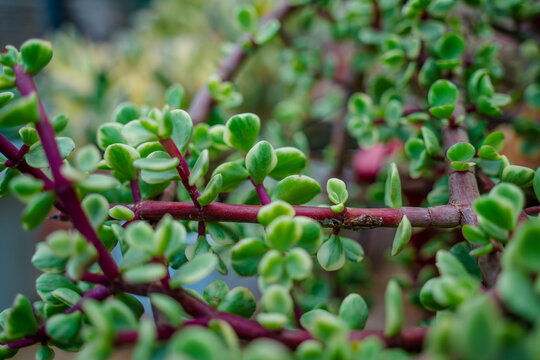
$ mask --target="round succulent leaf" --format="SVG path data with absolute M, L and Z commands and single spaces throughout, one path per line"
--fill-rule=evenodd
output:
M 48 216 L 53 206 L 56 199 L 55 193 L 50 191 L 39 193 L 33 196 L 30 201 L 25 208 L 22 215 L 22 225 L 25 230 L 30 230 L 35 228 L 41 224 Z
M 466 162 L 472 159 L 475 153 L 474 147 L 469 143 L 464 142 L 460 142 L 455 144 L 449 148 L 446 154 L 449 160 L 453 161 L 457 161 Z
M 313 262 L 311 256 L 302 248 L 296 247 L 298 248 L 291 249 L 285 256 L 284 264 L 287 272 L 289 276 L 293 279 L 297 280 L 301 280 L 307 278 L 310 274 L 313 266 Z
M 136 149 L 128 145 L 122 144 L 112 144 L 107 147 L 104 154 L 104 159 L 107 165 L 127 179 L 130 180 L 135 180 L 137 177 L 137 170 L 133 164 L 134 161 L 140 158 L 140 156 Z
M 421 130 L 423 141 L 424 139 L 425 148 L 428 154 L 433 157 L 438 155 L 440 151 L 440 146 L 438 138 L 432 130 L 426 126 L 422 126 Z
M 324 350 L 323 345 L 319 342 L 315 340 L 306 340 L 300 344 L 296 351 L 296 354 L 299 360 L 318 359 L 323 359 Z M 363 345 L 365 347 L 365 341 Z
M 44 150 L 40 142 L 39 142 L 32 145 L 27 153 L 24 157 L 26 161 L 31 167 L 40 168 L 45 168 L 49 167 L 49 163 Z M 57 137 L 56 140 L 57 145 L 60 151 L 60 156 L 64 159 L 74 150 L 75 144 L 71 138 L 65 137 Z
M 212 178 L 213 177 L 219 174 L 223 177 L 223 181 L 222 192 L 230 192 L 236 188 L 244 181 L 250 176 L 247 170 L 244 165 L 244 161 L 240 162 L 227 162 L 220 165 L 216 168 L 212 174 Z
M 150 294 L 150 298 L 152 305 L 156 307 L 165 317 L 167 320 L 173 327 L 177 328 L 182 325 L 185 313 L 181 305 L 174 299 L 164 294 L 154 293 Z
M 43 190 L 44 183 L 42 180 L 34 178 L 30 176 L 21 174 L 17 176 L 10 181 L 8 185 L 11 192 L 13 194 L 23 202 L 27 202 L 31 200 L 33 196 L 39 193 Z
M 241 276 L 254 276 L 257 272 L 257 268 L 263 256 L 269 249 L 268 245 L 264 242 L 256 239 L 248 238 L 240 241 L 234 245 L 231 251 L 231 265 L 236 272 Z
M 277 163 L 273 169 L 268 175 L 277 180 L 280 180 L 290 175 L 295 175 L 300 173 L 305 167 L 307 163 L 307 159 L 304 153 L 300 150 L 294 147 L 282 147 L 275 150 L 275 154 L 277 159 Z
M 270 143 L 266 141 L 260 141 L 251 148 L 247 154 L 245 160 L 246 169 L 247 169 L 251 177 L 256 184 L 262 184 L 266 176 L 273 170 L 277 163 L 277 159 L 275 151 Z
M 535 172 L 535 174 L 533 178 L 533 186 L 534 192 L 538 201 L 540 202 L 540 166 Z
M 406 215 L 403 216 L 399 224 L 394 237 L 392 248 L 392 256 L 395 256 L 401 252 L 409 242 L 412 232 L 411 224 Z
M 243 287 L 237 287 L 228 292 L 224 299 L 220 302 L 218 306 L 218 310 L 235 314 L 243 317 L 248 318 L 252 316 L 256 309 L 256 303 L 255 299 L 253 295 L 247 288 Z
M 494 246 L 492 243 L 488 243 L 488 244 L 478 247 L 477 247 L 469 252 L 469 255 L 473 257 L 479 257 L 487 255 L 495 250 Z
M 172 126 L 173 126 L 171 135 L 170 137 L 178 148 L 184 153 L 187 148 L 193 132 L 193 122 L 190 116 L 185 110 L 176 109 L 169 112 L 167 115 L 171 117 Z
M 534 109 L 540 109 L 540 85 L 535 83 L 528 85 L 525 90 L 524 95 L 526 101 L 528 105 Z
M 11 308 L 7 309 L 4 317 L 2 326 L 8 338 L 16 340 L 29 335 L 34 335 L 38 330 L 38 324 L 33 312 L 32 306 L 28 298 L 21 294 L 18 294 L 15 298 Z
M 258 16 L 256 8 L 252 5 L 246 4 L 239 8 L 236 14 L 236 18 L 239 26 L 242 31 L 251 32 L 255 30 L 258 22 Z
M 388 282 L 385 294 L 385 323 L 384 332 L 386 336 L 392 337 L 396 336 L 400 334 L 403 326 L 403 302 L 402 297 L 401 290 L 397 282 L 393 279 Z
M 53 339 L 62 343 L 66 343 L 75 340 L 78 335 L 81 328 L 82 322 L 82 315 L 80 311 L 78 311 L 68 314 L 61 314 L 55 315 L 48 319 L 46 323 L 46 330 L 48 335 Z
M 348 113 L 351 115 L 365 115 L 370 116 L 373 105 L 372 99 L 369 95 L 362 93 L 355 93 L 349 98 L 348 103 Z
M 186 232 L 184 226 L 174 220 L 170 214 L 166 214 L 159 222 L 155 230 L 152 241 L 155 247 L 155 254 L 159 256 L 167 254 L 174 249 L 179 249 L 183 244 L 186 236 Z
M 506 230 L 511 230 L 515 226 L 514 217 L 514 212 L 511 205 L 507 202 L 496 199 L 483 195 L 476 199 L 473 204 L 474 211 L 488 221 Z
M 48 346 L 41 346 L 37 352 L 36 353 L 35 359 L 38 360 L 53 360 L 55 356 L 54 350 Z M 2 356 L 3 355 L 0 350 L 0 356 Z
M 191 170 L 189 177 L 189 184 L 192 186 L 202 177 L 205 175 L 208 170 L 209 162 L 209 153 L 207 149 L 204 149 L 200 154 Z
M 172 180 L 180 180 L 179 174 L 176 168 L 172 168 L 172 169 L 161 171 L 141 170 L 141 177 L 144 182 L 155 185 L 165 183 Z M 163 159 L 164 160 L 170 161 L 171 157 L 166 152 L 162 151 L 155 151 L 149 155 L 148 155 L 146 159 L 159 160 Z
M 113 144 L 127 144 L 127 142 L 122 135 L 122 131 L 123 125 L 118 123 L 105 123 L 100 126 L 97 131 L 96 137 L 98 146 L 103 150 L 107 149 L 107 147 Z
M 511 183 L 521 187 L 527 187 L 531 185 L 533 181 L 535 173 L 534 170 L 527 167 L 515 165 L 509 165 L 504 168 L 502 173 L 501 180 L 505 182 Z
M 39 39 L 31 39 L 26 41 L 21 45 L 20 52 L 21 57 L 25 72 L 30 74 L 35 75 L 41 71 L 51 60 L 53 55 L 52 46 L 50 42 L 45 40 Z
M 537 220 L 530 222 L 524 224 L 517 229 L 512 239 L 511 245 L 512 247 L 512 255 L 517 263 L 524 269 L 531 272 L 535 272 L 540 271 L 540 241 L 538 241 L 540 234 L 540 224 Z
M 91 224 L 95 228 L 97 228 L 103 224 L 108 217 L 109 204 L 107 200 L 103 195 L 97 194 L 90 194 L 85 197 L 81 203 L 82 207 L 86 214 Z
M 138 159 L 133 162 L 133 166 L 139 169 L 151 171 L 164 171 L 176 168 L 178 166 L 179 160 L 176 158 L 164 158 L 166 157 L 160 158 L 147 158 Z
M 281 216 L 286 215 L 293 217 L 295 216 L 295 211 L 293 207 L 289 204 L 280 200 L 271 202 L 270 204 L 261 207 L 259 211 L 257 216 L 259 223 L 266 227 L 275 219 Z
M 293 219 L 302 230 L 302 234 L 296 246 L 303 248 L 311 254 L 315 253 L 321 245 L 323 241 L 323 232 L 320 224 L 314 220 L 310 218 L 302 216 L 298 216 Z
M 78 293 L 77 292 L 67 288 L 60 288 L 52 291 L 52 295 L 63 303 L 71 307 L 81 300 L 82 296 Z
M 277 282 L 282 276 L 284 272 L 284 260 L 280 252 L 272 249 L 266 252 L 258 264 L 258 273 L 265 281 L 270 283 Z
M 156 330 L 154 324 L 152 320 L 148 318 L 141 318 L 139 329 L 137 335 L 137 343 L 133 351 L 132 358 L 136 360 L 150 359 L 154 355 L 155 349 L 155 344 L 157 337 Z
M 364 250 L 360 243 L 350 238 L 340 237 L 345 253 L 346 259 L 352 262 L 359 262 L 363 260 L 364 256 Z
M 117 219 L 115 220 L 129 221 L 133 220 L 135 216 L 134 212 L 130 209 L 125 206 L 121 205 L 116 205 L 114 206 L 108 210 L 108 215 L 112 218 Z
M 91 174 L 81 181 L 76 184 L 83 190 L 101 192 L 113 189 L 118 188 L 120 185 L 119 181 L 113 177 L 103 174 Z
M 164 265 L 160 264 L 145 264 L 140 266 L 134 267 L 129 269 L 123 273 L 123 277 L 128 283 L 137 284 L 141 284 L 150 283 L 161 279 L 165 277 L 167 273 L 167 269 Z
M 500 152 L 503 148 L 505 136 L 503 135 L 505 134 L 500 131 L 495 131 L 491 133 L 484 139 L 482 145 L 487 145 L 491 146 L 498 152 Z
M 267 329 L 272 331 L 276 331 L 284 327 L 289 321 L 289 317 L 281 313 L 258 313 L 256 317 L 257 322 Z
M 447 80 L 436 80 L 431 86 L 428 93 L 428 102 L 431 108 L 429 110 L 431 114 L 438 118 L 449 118 L 451 117 L 458 99 L 458 89 L 454 84 Z
M 341 269 L 345 264 L 346 258 L 345 253 L 340 237 L 333 234 L 327 241 L 322 244 L 317 253 L 317 258 L 319 263 L 324 270 L 329 271 L 335 271 Z
M 165 96 L 167 104 L 173 109 L 180 109 L 182 106 L 184 101 L 185 95 L 185 91 L 182 85 L 180 84 L 172 84 L 167 90 Z
M 36 129 L 30 126 L 25 126 L 19 129 L 19 135 L 24 144 L 28 146 L 31 146 L 39 141 L 39 136 Z M 0 95 L 1 97 L 1 92 Z
M 210 305 L 215 306 L 219 304 L 229 291 L 229 288 L 225 281 L 218 279 L 209 284 L 205 289 L 203 293 L 204 298 Z
M 62 304 L 62 302 L 52 295 L 53 291 L 59 288 L 67 288 L 80 293 L 80 289 L 74 284 L 65 276 L 61 274 L 51 273 L 45 273 L 40 275 L 36 281 L 36 289 L 38 294 L 42 300 L 49 304 L 57 306 Z
M 254 145 L 260 130 L 260 120 L 257 115 L 250 113 L 244 113 L 232 117 L 227 121 L 224 136 L 224 141 L 230 146 L 247 154 L 253 145 Z
M 444 250 L 439 250 L 436 255 L 436 265 L 439 271 L 442 276 L 446 276 L 459 278 L 468 276 L 468 272 L 464 266 L 457 257 L 448 251 Z
M 124 125 L 130 122 L 139 118 L 141 114 L 139 110 L 135 105 L 130 102 L 123 102 L 118 105 L 113 112 L 112 121 Z
M 484 245 L 489 243 L 489 237 L 478 227 L 471 225 L 467 224 L 462 227 L 462 233 L 466 240 L 474 244 Z
M 142 143 L 150 141 L 157 141 L 158 139 L 157 135 L 147 129 L 148 125 L 148 121 L 144 123 L 147 125 L 146 128 L 141 120 L 134 120 L 129 122 L 122 127 L 121 134 L 124 139 L 132 146 L 136 146 Z
M 273 313 L 281 313 L 285 315 L 291 314 L 294 306 L 293 301 L 287 289 L 279 285 L 272 285 L 264 291 L 261 300 L 261 307 L 264 312 Z
M 532 285 L 528 275 L 516 269 L 504 269 L 497 280 L 497 292 L 506 306 L 514 313 L 532 322 L 536 321 L 540 316 L 540 301 Z
M 392 208 L 400 208 L 402 205 L 401 182 L 398 169 L 395 163 L 393 163 L 389 166 L 385 183 L 385 205 Z
M 332 178 L 327 181 L 327 186 L 326 186 L 329 199 L 335 204 L 341 204 L 347 201 L 349 195 L 345 183 L 341 180 L 336 178 Z
M 0 108 L 1 108 L 7 104 L 14 98 L 14 94 L 11 92 L 1 92 L 0 95 Z
M 174 358 L 216 360 L 222 360 L 224 355 L 228 353 L 222 341 L 214 332 L 199 326 L 194 327 L 187 327 L 187 328 L 177 332 L 173 338 L 167 344 L 166 349 L 165 358 L 173 359 Z
M 489 145 L 482 145 L 478 151 L 478 156 L 482 159 L 491 161 L 495 161 L 500 159 L 500 156 L 493 146 Z
M 490 116 L 497 117 L 502 115 L 502 111 L 500 110 L 499 106 L 496 101 L 492 98 L 489 98 L 483 95 L 482 95 L 478 97 L 476 107 L 477 112 Z
M 470 168 L 476 164 L 473 162 L 451 161 L 451 167 L 455 170 L 459 172 L 467 171 Z
M 78 150 L 75 154 L 74 160 L 76 165 L 79 170 L 86 172 L 91 172 L 96 169 L 98 164 L 101 159 L 101 155 L 99 151 L 95 145 L 91 144 L 83 147 Z
M 266 230 L 267 236 L 267 241 L 270 247 L 282 251 L 286 250 L 297 242 L 302 234 L 302 229 L 296 224 L 291 216 L 283 215 L 271 221 Z
M 348 295 L 343 300 L 340 306 L 339 311 L 339 316 L 348 326 L 350 330 L 360 330 L 364 328 L 368 317 L 368 307 L 366 302 L 363 297 L 358 294 L 353 293 Z
M 53 117 L 50 121 L 56 134 L 62 131 L 67 125 L 69 121 L 69 117 L 64 112 Z
M 199 201 L 200 205 L 205 206 L 209 204 L 214 201 L 221 191 L 223 186 L 223 178 L 221 174 L 217 174 L 217 175 L 211 178 L 201 195 L 197 200 Z
M 313 314 L 308 317 L 302 316 L 301 323 L 314 337 L 324 343 L 333 338 L 338 338 L 345 335 L 347 332 L 348 327 L 341 318 L 326 311 L 316 311 L 312 310 Z M 307 313 L 303 315 L 309 314 Z
M 218 259 L 216 255 L 210 252 L 193 257 L 193 259 L 179 268 L 174 275 L 171 281 L 171 286 L 176 288 L 182 285 L 187 285 L 195 283 L 203 279 L 212 273 L 216 268 L 218 264 Z
M 321 186 L 313 179 L 304 175 L 290 175 L 279 182 L 274 189 L 272 196 L 272 200 L 282 200 L 293 205 L 300 205 L 312 200 L 315 196 L 321 192 Z
M 463 52 L 465 48 L 465 41 L 462 36 L 455 33 L 450 33 L 442 36 L 437 44 L 437 54 L 442 58 L 451 60 L 459 58 Z

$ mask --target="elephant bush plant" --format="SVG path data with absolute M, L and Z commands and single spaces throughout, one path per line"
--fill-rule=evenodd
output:
M 281 3 L 265 15 L 249 3 L 239 7 L 236 18 L 243 35 L 229 51 L 216 72 L 185 106 L 187 96 L 182 85 L 171 85 L 160 108 L 126 102 L 119 104 L 110 121 L 99 125 L 94 144 L 78 146 L 62 132 L 70 120 L 66 114 L 49 116 L 33 80 L 54 56 L 50 42 L 32 38 L 17 48 L 8 45 L 0 56 L 0 126 L 17 128 L 21 147 L 0 133 L 1 171 L 0 195 L 13 195 L 26 204 L 21 226 L 32 230 L 50 217 L 70 223 L 70 228 L 55 231 L 37 244 L 31 263 L 43 273 L 36 279 L 37 302 L 18 294 L 11 307 L 0 313 L 0 358 L 12 358 L 20 348 L 36 344 L 36 359 L 53 359 L 55 348 L 76 352 L 79 359 L 108 359 L 120 345 L 132 344 L 134 359 L 448 359 L 537 359 L 540 352 L 540 170 L 516 162 L 503 148 L 506 134 L 520 135 L 508 144 L 533 157 L 538 151 L 540 95 L 540 3 L 533 0 L 299 0 Z M 361 281 L 375 282 L 363 264 L 364 250 L 356 234 L 378 227 L 396 227 L 393 244 L 387 252 L 408 270 L 383 284 L 385 317 L 380 329 L 364 330 L 372 303 L 358 292 Z M 234 83 L 235 72 L 263 46 L 276 46 L 283 85 L 272 114 L 256 115 L 257 109 L 234 114 L 244 98 Z M 231 288 L 221 278 L 209 284 L 202 294 L 186 287 L 216 272 L 256 278 L 260 299 L 243 286 Z M 423 319 L 414 326 L 403 325 L 407 302 L 422 309 Z M 310 122 L 331 131 L 323 146 L 315 144 Z M 151 315 L 134 295 L 150 298 Z

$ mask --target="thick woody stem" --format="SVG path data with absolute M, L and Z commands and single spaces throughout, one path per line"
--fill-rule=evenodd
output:
M 466 171 L 457 171 L 451 167 L 451 163 L 447 158 L 446 163 L 446 168 L 449 180 L 449 204 L 456 207 L 460 213 L 460 221 L 461 225 L 477 225 L 477 218 L 472 208 L 472 204 L 479 195 L 478 185 L 473 168 Z M 501 254 L 499 249 L 487 255 L 483 256 L 478 259 L 478 263 L 482 273 L 483 279 L 486 285 L 490 287 L 495 285 L 497 277 L 501 270 L 500 260 Z M 465 128 L 461 125 L 457 125 L 452 120 L 449 125 L 443 129 L 444 144 L 446 151 L 455 144 L 461 142 L 470 143 L 469 138 Z M 458 102 L 454 114 L 455 119 L 466 113 L 462 102 Z
M 425 208 L 417 207 L 403 207 L 398 209 L 386 208 L 347 208 L 346 216 L 333 212 L 329 207 L 294 206 L 297 216 L 305 216 L 313 219 L 328 227 L 342 227 L 346 229 L 354 229 L 380 227 L 397 227 L 405 214 L 414 227 L 428 227 L 451 228 L 460 225 L 460 211 L 452 204 Z M 257 215 L 261 205 L 243 205 L 214 202 L 200 209 L 190 203 L 182 202 L 143 201 L 138 204 L 122 204 L 136 213 L 140 218 L 150 220 L 159 220 L 167 213 L 177 219 L 184 220 L 214 222 L 218 221 L 248 223 L 258 223 Z
M 107 277 L 111 279 L 116 278 L 118 274 L 118 268 L 112 257 L 95 232 L 82 208 L 76 192 L 69 179 L 64 176 L 61 170 L 63 164 L 63 160 L 56 142 L 54 130 L 49 120 L 42 102 L 38 95 L 32 76 L 24 72 L 24 68 L 20 65 L 16 65 L 13 67 L 16 77 L 16 85 L 22 96 L 28 96 L 35 93 L 38 99 L 40 119 L 35 125 L 43 148 L 48 161 L 54 181 L 54 188 L 67 214 L 69 214 L 75 227 L 96 249 L 98 253 L 98 262 L 102 270 Z
M 237 71 L 247 58 L 248 54 L 252 54 L 259 46 L 254 41 L 252 36 L 247 37 L 238 42 L 232 51 L 221 63 L 216 75 L 223 81 L 230 81 Z M 192 101 L 188 111 L 194 123 L 197 124 L 205 121 L 215 103 L 214 99 L 211 96 L 206 84 L 198 90 Z M 282 21 L 300 7 L 300 5 L 292 5 L 287 1 L 270 13 L 261 20 L 262 26 L 269 21 L 274 20 Z M 247 42 L 251 45 L 248 47 L 244 46 Z

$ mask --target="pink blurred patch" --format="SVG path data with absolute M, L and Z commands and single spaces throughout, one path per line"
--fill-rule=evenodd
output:
M 355 153 L 353 159 L 353 166 L 356 175 L 359 181 L 369 183 L 373 183 L 384 164 L 384 159 L 398 151 L 402 148 L 402 142 L 393 139 L 391 142 L 384 144 L 379 143 L 370 148 L 358 149 Z

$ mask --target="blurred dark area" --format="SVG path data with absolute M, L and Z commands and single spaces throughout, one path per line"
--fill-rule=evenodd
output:
M 28 38 L 37 37 L 68 24 L 73 26 L 82 34 L 95 41 L 106 41 L 110 39 L 114 32 L 127 26 L 131 14 L 135 11 L 148 5 L 151 0 L 0 0 L 0 43 L 2 47 L 8 44 L 18 46 Z

